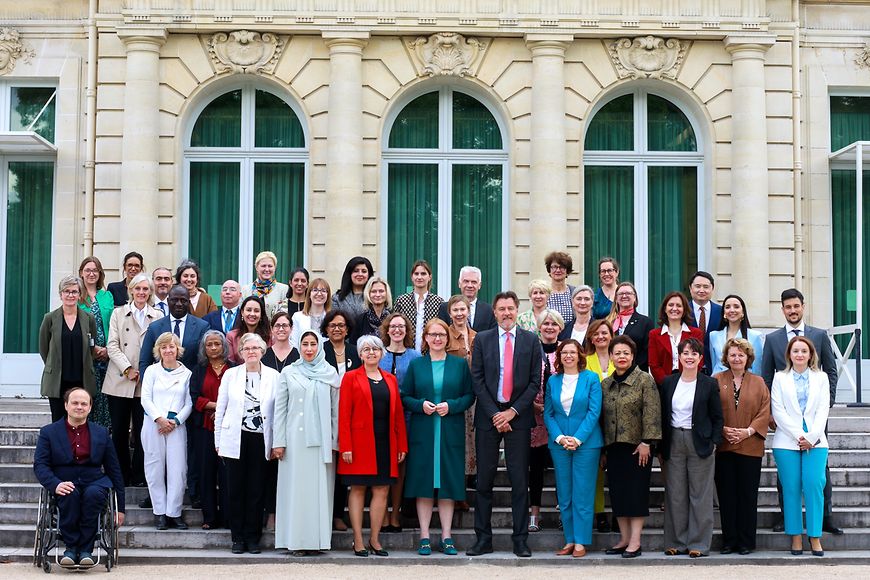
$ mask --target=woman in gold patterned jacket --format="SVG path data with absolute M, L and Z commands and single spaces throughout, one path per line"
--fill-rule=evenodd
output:
M 649 514 L 649 496 L 652 459 L 651 446 L 661 439 L 660 398 L 655 382 L 649 374 L 639 369 L 635 362 L 637 346 L 629 336 L 621 335 L 613 338 L 609 347 L 610 359 L 614 366 L 614 373 L 602 381 L 602 411 L 601 420 L 604 439 L 604 451 L 613 513 L 619 523 L 621 537 L 618 543 L 604 552 L 610 555 L 620 555 L 624 558 L 633 558 L 641 555 L 641 534 L 645 519 Z

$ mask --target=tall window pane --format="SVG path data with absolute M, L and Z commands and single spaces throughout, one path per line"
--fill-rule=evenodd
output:
M 595 288 L 599 285 L 597 263 L 601 256 L 612 256 L 620 263 L 623 279 L 631 279 L 634 268 L 634 226 L 633 222 L 634 200 L 634 168 L 619 166 L 585 166 L 584 173 L 584 270 L 586 276 L 586 283 Z
M 648 168 L 648 213 L 649 233 L 648 237 L 649 257 L 649 301 L 648 312 L 655 313 L 666 292 L 683 288 L 688 277 L 698 267 L 697 238 L 698 208 L 697 203 L 697 167 L 666 167 L 654 166 Z
M 502 149 L 501 133 L 496 121 L 488 109 L 481 103 L 472 97 L 459 92 L 453 92 L 453 149 Z
M 277 268 L 278 275 L 286 277 L 292 269 L 303 264 L 304 247 L 303 249 L 304 232 L 301 226 L 304 222 L 304 164 L 270 163 L 255 163 L 254 179 L 254 256 L 265 250 L 272 250 L 277 256 L 279 261 Z
M 585 150 L 590 151 L 631 151 L 634 147 L 634 128 L 633 95 L 629 94 L 612 100 L 599 110 L 590 123 L 585 140 Z
M 394 296 L 410 291 L 410 268 L 417 259 L 426 259 L 433 266 L 433 288 L 437 286 L 434 277 L 437 271 L 438 255 L 438 164 L 390 164 L 388 170 L 388 264 L 389 280 Z
M 10 117 L 10 130 L 15 131 L 32 130 L 48 141 L 53 143 L 55 138 L 55 127 L 56 89 L 52 87 L 11 87 Z
M 672 103 L 660 97 L 653 95 L 648 95 L 647 102 L 648 128 L 648 149 L 652 151 L 697 151 L 697 145 L 694 132 L 688 119 L 684 113 Z
M 38 353 L 38 335 L 40 323 L 49 306 L 49 296 L 52 291 L 50 280 L 52 232 L 51 228 L 54 166 L 53 162 L 9 162 L 8 167 L 8 197 L 6 210 L 7 228 L 6 234 L 4 328 L 3 353 Z
M 870 97 L 861 97 L 839 96 L 830 98 L 831 120 L 831 150 L 836 151 L 858 140 L 870 140 Z
M 432 92 L 418 97 L 404 107 L 396 119 L 390 132 L 389 143 L 390 148 L 421 148 L 433 149 L 438 148 L 438 140 L 439 116 L 438 112 L 439 92 Z
M 257 90 L 255 102 L 255 147 L 268 147 L 281 148 L 304 147 L 304 137 L 301 124 L 295 113 L 287 103 L 278 97 L 266 91 Z
M 501 165 L 454 165 L 452 180 L 452 245 L 451 280 L 459 280 L 459 269 L 465 265 L 478 266 L 484 274 L 480 294 L 488 302 L 501 288 L 501 254 L 503 250 L 501 226 L 502 222 L 502 200 L 503 182 Z
M 192 134 L 190 146 L 195 147 L 241 147 L 241 112 L 242 90 L 234 90 L 216 98 L 205 108 L 196 121 Z
M 190 162 L 189 219 L 189 256 L 199 264 L 202 274 L 202 285 L 219 284 L 228 279 L 236 279 L 238 275 L 240 183 L 240 165 L 236 162 Z

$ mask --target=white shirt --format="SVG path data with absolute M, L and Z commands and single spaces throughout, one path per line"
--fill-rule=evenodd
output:
M 676 336 L 670 334 L 668 325 L 662 325 L 661 334 L 663 335 L 667 334 L 669 338 L 671 346 L 672 362 L 671 370 L 675 370 L 679 368 L 678 357 L 678 346 L 683 333 L 689 333 L 689 328 L 684 322 L 681 326 L 680 334 Z
M 497 396 L 497 400 L 502 403 L 510 402 L 504 397 L 503 391 L 504 357 L 506 335 L 510 333 L 514 351 L 516 350 L 516 324 L 510 331 L 506 331 L 502 328 L 498 326 L 499 338 L 499 365 L 500 363 Z
M 174 334 L 175 328 L 175 324 L 176 320 L 179 320 L 181 324 L 179 326 L 179 340 L 183 343 L 184 334 L 185 332 L 187 315 L 180 319 L 176 319 L 170 315 L 169 317 L 170 327 L 169 332 Z
M 141 310 L 136 308 L 132 302 L 130 310 L 140 329 L 140 330 L 146 328 L 146 316 L 147 306 L 143 306 Z
M 424 312 L 426 299 L 429 295 L 428 290 L 418 302 L 416 293 L 412 293 L 415 300 L 417 315 L 416 313 L 415 336 L 415 348 L 420 353 L 423 339 L 423 333 L 425 310 Z
M 563 377 L 562 388 L 560 398 L 562 406 L 566 414 L 569 414 L 572 406 L 579 376 L 579 374 L 564 374 Z
M 683 428 L 690 429 L 692 426 L 692 414 L 697 380 L 686 382 L 681 379 L 677 383 L 672 400 L 671 421 L 671 426 L 677 428 Z
M 476 310 L 476 306 L 477 298 L 473 299 L 475 300 L 469 302 L 469 308 L 468 325 L 473 327 L 473 324 Z
M 588 326 L 580 332 L 572 324 L 572 329 L 571 338 L 578 341 L 581 344 L 583 344 Z
M 168 304 L 165 299 L 161 300 L 156 300 L 154 307 L 158 310 L 162 312 L 164 316 L 169 316 L 169 311 Z
M 693 309 L 694 315 L 694 319 L 699 326 L 698 327 L 705 333 L 707 332 L 707 326 L 709 325 L 711 312 L 711 303 L 708 301 L 703 307 L 693 300 L 691 304 Z M 700 328 L 700 318 L 701 308 L 705 309 L 705 328 Z
M 798 326 L 792 326 L 787 323 L 784 326 L 787 336 L 787 340 L 791 341 L 790 340 L 795 337 L 794 330 L 798 330 L 800 336 L 806 336 L 805 327 L 805 323 L 802 319 Z

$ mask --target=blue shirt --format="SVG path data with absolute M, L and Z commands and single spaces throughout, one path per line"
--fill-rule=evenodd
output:
M 504 356 L 506 339 L 506 335 L 510 332 L 514 352 L 516 348 L 516 325 L 509 331 L 505 331 L 503 328 L 499 327 L 499 351 L 500 363 L 497 396 L 498 402 L 502 403 L 506 403 L 510 401 L 504 396 L 503 382 L 504 370 Z
M 792 375 L 795 383 L 797 396 L 802 413 L 805 413 L 806 409 L 809 392 L 809 371 L 806 369 L 803 373 L 799 373 L 793 370 Z

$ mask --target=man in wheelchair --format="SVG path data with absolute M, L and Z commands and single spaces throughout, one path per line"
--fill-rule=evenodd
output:
M 116 452 L 108 431 L 103 427 L 87 420 L 92 406 L 92 397 L 84 388 L 75 388 L 66 392 L 64 398 L 67 416 L 41 429 L 35 453 L 34 470 L 37 479 L 49 492 L 55 494 L 59 512 L 58 528 L 67 548 L 60 562 L 61 566 L 94 566 L 93 548 L 98 530 L 99 518 L 106 504 L 109 490 L 115 488 L 118 506 L 117 523 L 123 525 L 125 508 L 124 484 Z

